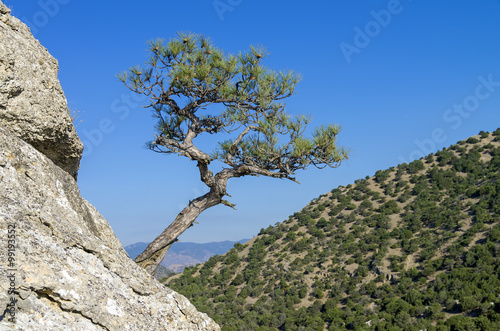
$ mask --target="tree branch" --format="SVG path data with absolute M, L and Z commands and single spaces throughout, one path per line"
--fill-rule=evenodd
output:
M 234 204 L 229 202 L 229 201 L 222 199 L 221 202 L 221 204 L 225 205 L 235 210 L 236 210 L 235 206 L 237 205 Z

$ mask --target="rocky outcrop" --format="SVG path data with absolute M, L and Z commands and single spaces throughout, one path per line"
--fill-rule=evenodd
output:
M 220 330 L 219 326 L 204 314 L 197 311 L 187 299 L 159 283 L 129 258 L 107 222 L 92 205 L 82 198 L 75 180 L 82 151 L 82 145 L 74 129 L 63 92 L 57 78 L 57 62 L 33 37 L 25 25 L 9 15 L 9 11 L 0 1 L 0 248 L 0 330 Z
M 197 312 L 187 299 L 160 284 L 130 259 L 105 219 L 85 200 L 80 195 L 75 180 L 46 157 L 28 144 L 0 128 L 0 239 L 4 248 L 8 244 L 8 235 L 14 234 L 15 246 L 11 251 L 15 254 L 13 265 L 8 265 L 8 249 L 0 250 L 1 279 L 0 286 L 0 328 L 14 324 L 16 330 L 219 330 L 218 326 L 204 314 Z M 15 298 L 15 323 L 8 322 L 10 298 Z M 15 292 L 9 294 L 12 278 L 15 283 Z
M 32 35 L 28 27 L 16 18 L 10 15 L 10 10 L 0 2 L 0 126 L 8 129 L 15 135 L 28 143 L 47 156 L 57 165 L 76 178 L 83 149 L 83 145 L 78 137 L 69 112 L 66 99 L 57 77 L 58 71 L 58 63 L 40 43 Z

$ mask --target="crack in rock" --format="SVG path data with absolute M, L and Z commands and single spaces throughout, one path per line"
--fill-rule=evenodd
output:
M 44 298 L 54 303 L 58 306 L 60 310 L 69 313 L 79 315 L 88 320 L 93 324 L 98 326 L 106 330 L 111 331 L 109 328 L 102 324 L 93 320 L 90 316 L 86 316 L 83 312 L 77 310 L 65 308 L 62 305 L 61 301 L 71 302 L 70 300 L 66 300 L 60 297 L 60 295 L 54 292 L 50 289 L 38 289 L 30 288 L 32 292 L 34 292 L 37 296 L 40 299 Z

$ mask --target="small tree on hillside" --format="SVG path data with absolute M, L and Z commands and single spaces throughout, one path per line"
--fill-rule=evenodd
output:
M 209 208 L 221 204 L 234 208 L 234 204 L 225 200 L 227 181 L 231 178 L 246 176 L 265 176 L 296 181 L 294 175 L 297 170 L 313 165 L 319 168 L 327 166 L 336 167 L 347 157 L 347 151 L 336 146 L 336 137 L 341 129 L 335 125 L 320 126 L 312 134 L 312 138 L 303 137 L 309 119 L 304 116 L 293 117 L 284 112 L 285 104 L 280 101 L 292 95 L 299 80 L 298 76 L 291 72 L 273 72 L 260 64 L 267 54 L 263 48 L 250 47 L 249 51 L 236 55 L 227 55 L 217 48 L 205 36 L 179 33 L 178 38 L 166 42 L 160 39 L 148 43 L 151 55 L 145 67 L 134 67 L 117 77 L 131 90 L 149 97 L 149 103 L 146 107 L 151 109 L 158 120 L 156 138 L 147 145 L 154 152 L 181 155 L 197 162 L 201 180 L 209 187 L 209 192 L 191 201 L 178 215 L 175 219 L 134 261 L 152 274 L 178 236 L 193 224 L 200 213 Z M 216 150 L 209 153 L 198 148 L 194 143 L 194 138 L 204 134 L 218 134 L 222 137 Z M 223 163 L 222 170 L 215 174 L 208 168 L 216 160 Z

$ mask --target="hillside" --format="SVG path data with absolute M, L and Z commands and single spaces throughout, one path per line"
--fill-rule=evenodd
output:
M 376 172 L 374 177 L 361 179 L 322 195 L 285 221 L 261 230 L 260 234 L 244 245 L 238 244 L 225 255 L 212 257 L 204 264 L 186 268 L 184 273 L 167 279 L 167 285 L 186 296 L 199 309 L 213 318 L 226 330 L 500 330 L 500 128 L 493 133 L 484 132 L 420 160 Z

